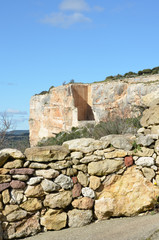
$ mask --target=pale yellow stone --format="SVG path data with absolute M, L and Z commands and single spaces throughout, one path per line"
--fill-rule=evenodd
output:
M 143 157 L 151 157 L 154 153 L 154 149 L 147 148 L 145 147 L 141 147 L 141 150 L 138 150 L 132 151 L 132 154 L 136 156 Z
M 104 154 L 105 158 L 109 159 L 110 158 L 121 158 L 126 156 L 127 154 L 127 152 L 123 150 L 114 150 L 116 151 L 106 153 Z
M 99 177 L 94 176 L 90 176 L 90 182 L 89 187 L 94 190 L 95 190 L 99 188 L 101 184 L 101 181 Z
M 41 197 L 45 195 L 41 185 L 40 184 L 38 185 L 32 186 L 28 186 L 25 192 L 26 197 Z
M 14 169 L 18 168 L 22 168 L 23 166 L 23 161 L 19 159 L 9 162 L 7 162 L 3 167 L 7 169 L 11 169 L 16 168 Z
M 3 203 L 5 204 L 9 203 L 10 199 L 10 194 L 8 189 L 7 189 L 3 191 L 2 194 Z
M 10 204 L 12 205 L 6 205 L 5 208 L 2 212 L 4 216 L 6 216 L 12 212 L 20 208 L 19 207 L 18 205 L 14 205 Z
M 82 171 L 78 172 L 77 179 L 78 177 L 78 181 L 82 186 L 87 187 L 89 183 L 87 176 L 82 172 L 80 172 Z
M 74 168 L 85 173 L 88 171 L 87 166 L 85 164 L 82 164 L 78 165 L 73 165 L 73 169 Z
M 9 175 L 0 175 L 0 183 L 4 183 L 12 181 L 11 180 L 11 176 Z
M 21 208 L 25 210 L 30 212 L 31 211 L 36 211 L 42 208 L 42 202 L 36 198 L 28 198 L 30 199 L 26 199 L 28 200 L 24 202 L 20 205 Z

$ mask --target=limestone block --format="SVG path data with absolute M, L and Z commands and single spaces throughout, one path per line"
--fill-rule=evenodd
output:
M 4 183 L 12 181 L 11 180 L 11 176 L 9 175 L 0 175 L 0 183 Z
M 82 194 L 84 197 L 95 198 L 95 193 L 91 188 L 87 187 L 83 188 L 82 189 Z
M 30 178 L 28 182 L 27 183 L 27 184 L 33 186 L 31 185 L 35 185 L 41 182 L 43 178 L 44 177 L 33 177 L 31 178 Z
M 115 217 L 120 216 L 132 216 L 136 215 L 141 212 L 148 210 L 153 209 L 154 204 L 156 203 L 156 199 L 159 193 L 159 188 L 155 186 L 142 175 L 142 174 L 134 165 L 126 170 L 122 176 L 118 177 L 116 181 L 110 185 L 105 187 L 102 191 L 98 196 L 95 202 L 95 214 L 98 219 L 106 219 L 113 215 Z
M 2 212 L 4 216 L 6 216 L 11 213 L 20 208 L 19 207 L 18 205 L 14 205 L 10 204 L 11 205 L 5 205 L 5 208 Z
M 155 125 L 151 127 L 151 134 L 154 134 L 158 136 L 159 134 L 159 126 L 157 124 L 155 127 Z
M 114 150 L 116 151 L 106 153 L 104 154 L 105 158 L 109 159 L 110 158 L 121 158 L 125 157 L 128 153 L 126 151 L 122 150 Z
M 47 195 L 46 196 L 44 201 L 44 205 L 45 207 L 56 208 L 64 208 L 66 207 L 71 203 L 72 199 L 72 192 L 70 191 L 62 191 L 60 192 Z
M 146 127 L 150 125 L 155 125 L 159 124 L 159 106 L 157 105 L 153 105 L 155 106 L 151 106 L 148 110 L 147 108 L 143 113 L 143 115 L 140 121 L 141 125 L 144 127 Z
M 71 152 L 71 158 L 80 159 L 83 157 L 83 153 L 81 152 Z
M 24 167 L 23 166 L 23 160 L 17 159 L 18 160 L 11 161 L 6 163 L 3 167 L 7 169 L 20 168 Z
M 40 162 L 50 162 L 56 160 L 64 160 L 67 155 L 69 154 L 69 150 L 67 148 L 60 146 L 47 146 L 45 147 L 38 147 L 28 148 L 25 150 L 25 154 L 27 158 L 27 160 L 31 161 Z
M 41 185 L 44 191 L 46 192 L 50 192 L 57 191 L 61 188 L 60 185 L 59 185 L 52 181 L 47 179 L 44 179 L 41 183 Z
M 89 155 L 91 156 L 86 156 L 79 161 L 82 163 L 87 164 L 88 163 L 97 161 L 102 160 L 102 157 L 101 156 L 93 155 Z M 99 150 L 97 151 L 101 151 L 103 150 Z
M 20 207 L 28 212 L 36 211 L 42 208 L 42 204 L 41 200 L 39 200 L 36 198 L 28 198 L 27 201 L 26 201 L 21 204 L 20 203 Z
M 93 217 L 92 211 L 90 210 L 84 210 L 74 209 L 68 212 L 68 223 L 69 227 L 75 227 L 73 228 L 80 227 L 84 226 L 88 224 L 92 221 Z
M 103 176 L 113 173 L 117 171 L 123 167 L 124 166 L 123 161 L 117 160 L 106 159 L 106 160 L 101 161 L 97 162 L 93 162 L 88 164 L 88 172 L 90 175 Z
M 39 185 L 32 186 L 28 186 L 25 191 L 26 198 L 27 197 L 41 197 L 45 195 L 44 191 L 41 185 L 42 184 L 37 184 Z
M 82 210 L 86 209 L 84 210 L 92 209 L 94 204 L 94 200 L 92 198 L 86 197 L 82 197 L 84 198 L 76 199 L 72 202 L 72 206 L 75 208 L 80 209 L 84 209 Z
M 31 164 L 29 161 L 30 166 L 29 164 L 29 168 L 38 169 L 45 169 L 49 166 L 47 164 L 35 162 L 31 162 Z
M 70 176 L 74 176 L 77 175 L 77 171 L 78 173 L 77 169 L 71 168 L 67 168 L 66 173 L 66 175 Z
M 73 165 L 73 169 L 74 168 L 85 173 L 87 173 L 88 169 L 86 165 L 84 164 L 80 164 L 78 165 Z
M 15 179 L 21 181 L 27 181 L 29 177 L 28 175 L 12 175 L 12 179 Z
M 17 189 L 13 189 L 12 191 L 11 189 L 11 204 L 19 204 L 23 201 L 24 197 L 24 191 L 22 190 Z
M 59 172 L 53 169 L 49 169 L 45 170 L 36 170 L 36 176 L 42 176 L 42 177 L 50 179 L 55 178 L 59 175 Z
M 7 189 L 3 191 L 2 194 L 3 203 L 6 205 L 8 202 L 9 204 L 10 198 L 10 194 L 8 189 Z
M 150 157 L 141 157 L 135 162 L 138 167 L 139 165 L 143 167 L 149 167 L 153 165 L 154 165 L 154 158 Z
M 2 152 L 2 149 L 0 152 L 0 167 L 2 167 L 9 157 L 10 156 L 9 153 Z
M 89 187 L 94 190 L 98 189 L 100 187 L 101 183 L 101 179 L 98 177 L 94 176 L 90 176 L 90 182 Z
M 48 166 L 49 166 L 53 169 L 57 170 L 61 170 L 72 166 L 73 162 L 72 164 L 72 161 L 68 161 L 64 160 L 65 161 L 60 161 L 49 163 Z
M 89 183 L 88 178 L 83 172 L 79 171 L 77 177 L 78 181 L 82 186 L 87 187 Z
M 54 182 L 59 185 L 60 185 L 61 188 L 66 189 L 71 189 L 73 186 L 73 182 L 71 178 L 65 175 L 61 174 L 55 179 L 55 181 Z
M 145 146 L 150 146 L 154 141 L 154 139 L 148 135 L 144 136 L 145 135 L 141 135 L 136 139 L 136 143 L 138 144 L 147 147 Z
M 16 149 L 8 148 L 6 148 L 2 150 L 1 149 L 0 153 L 9 154 L 9 156 L 15 159 L 24 159 L 25 157 L 25 155 L 20 151 Z
M 12 212 L 6 216 L 7 221 L 12 222 L 20 220 L 26 217 L 27 215 L 27 211 L 20 209 L 18 210 L 16 210 Z
M 45 214 L 42 218 L 41 216 L 41 225 L 42 225 L 48 230 L 56 230 L 56 231 L 61 229 L 65 227 L 67 222 L 67 214 L 64 212 L 63 212 L 60 210 L 49 209 Z
M 158 139 L 155 143 L 155 151 L 157 154 L 158 156 L 159 154 L 159 141 Z
M 145 147 L 141 147 L 141 150 L 138 150 L 134 151 L 133 155 L 141 157 L 151 157 L 154 153 L 154 149 L 147 148 Z
M 150 168 L 145 167 L 143 168 L 142 169 L 143 174 L 150 182 L 155 176 L 155 171 L 154 170 Z

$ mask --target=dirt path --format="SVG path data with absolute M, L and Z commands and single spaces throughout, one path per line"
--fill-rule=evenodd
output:
M 154 215 L 141 216 L 129 218 L 119 218 L 101 221 L 99 222 L 93 223 L 84 227 L 78 228 L 71 228 L 58 231 L 50 231 L 43 233 L 41 233 L 33 237 L 25 238 L 25 240 L 159 240 L 159 213 Z

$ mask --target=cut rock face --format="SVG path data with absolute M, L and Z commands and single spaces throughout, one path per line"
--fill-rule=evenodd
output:
M 112 216 L 114 217 L 121 216 L 132 216 L 136 215 L 141 212 L 152 209 L 154 205 L 159 194 L 159 188 L 158 188 L 145 178 L 143 176 L 141 172 L 133 166 L 128 168 L 126 172 L 114 183 L 114 182 L 108 186 L 106 186 L 100 194 L 95 202 L 95 214 L 98 219 L 106 219 Z

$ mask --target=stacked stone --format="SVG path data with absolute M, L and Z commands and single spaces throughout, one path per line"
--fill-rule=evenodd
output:
M 106 219 L 110 217 L 125 216 L 131 216 L 152 209 L 156 202 L 157 196 L 159 196 L 159 188 L 154 185 L 159 185 L 159 142 L 158 137 L 139 135 L 138 136 L 128 135 L 123 136 L 119 135 L 110 135 L 105 137 L 100 140 L 89 139 L 77 139 L 66 142 L 61 146 L 35 147 L 27 149 L 23 155 L 19 150 L 7 149 L 0 151 L 0 208 L 1 212 L 0 219 L 2 222 L 3 235 L 4 239 L 13 239 L 30 236 L 42 231 L 51 230 L 59 230 L 66 227 L 78 227 L 83 226 L 96 219 Z M 141 148 L 132 149 L 134 140 Z

